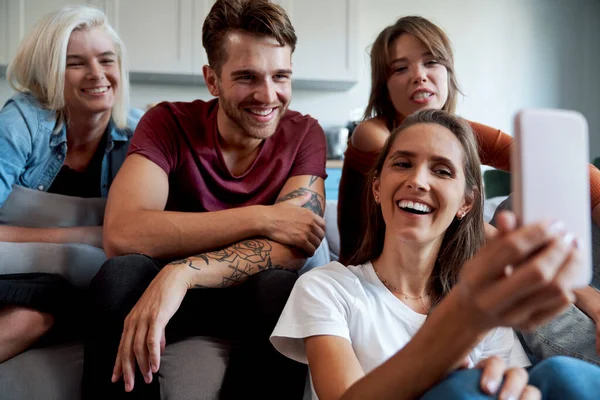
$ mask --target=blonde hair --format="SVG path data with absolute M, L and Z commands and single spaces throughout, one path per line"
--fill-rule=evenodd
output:
M 120 83 L 118 87 L 111 117 L 116 126 L 122 129 L 126 127 L 129 103 L 129 83 L 126 62 L 126 51 L 123 43 L 114 30 L 108 23 L 106 16 L 101 10 L 87 6 L 68 6 L 43 17 L 20 43 L 16 56 L 9 65 L 7 71 L 7 78 L 10 85 L 17 91 L 34 95 L 44 108 L 56 111 L 58 123 L 56 129 L 60 130 L 66 121 L 64 91 L 67 50 L 70 37 L 73 31 L 84 29 L 101 28 L 105 30 L 112 39 L 117 57 L 120 73 Z

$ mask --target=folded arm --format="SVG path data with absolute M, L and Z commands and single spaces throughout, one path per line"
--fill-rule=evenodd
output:
M 201 254 L 171 263 L 173 265 L 185 265 L 193 271 L 192 282 L 193 287 L 225 287 L 241 283 L 254 274 L 269 269 L 284 269 L 297 270 L 304 265 L 307 254 L 297 247 L 281 244 L 280 242 L 262 237 L 256 237 L 242 240 L 222 249 Z M 295 211 L 300 211 L 304 213 L 311 212 L 320 217 L 319 232 L 311 235 L 310 244 L 316 250 L 324 235 L 324 222 L 320 218 L 323 214 L 325 205 L 324 196 L 324 183 L 322 178 L 311 176 L 297 176 L 289 179 L 280 193 L 277 203 L 284 213 Z M 305 210 L 293 210 L 300 207 Z
M 104 229 L 104 236 L 106 252 L 110 256 L 133 253 L 142 253 L 156 258 L 167 259 L 181 258 L 212 251 L 226 247 L 251 237 L 283 237 L 283 227 L 279 225 L 279 214 L 273 212 L 272 206 L 254 206 L 234 208 L 226 210 L 198 213 L 165 211 L 169 190 L 168 176 L 160 167 L 142 156 L 134 154 L 128 157 L 112 185 L 107 204 Z M 299 237 L 284 237 L 291 243 L 301 245 Z M 306 222 L 306 215 L 302 221 Z

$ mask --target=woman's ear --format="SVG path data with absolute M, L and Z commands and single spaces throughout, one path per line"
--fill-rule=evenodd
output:
M 479 198 L 479 190 L 474 186 L 471 191 L 465 196 L 464 202 L 457 212 L 457 217 L 460 221 L 463 217 L 470 212 L 474 205 L 475 200 Z
M 375 202 L 377 203 L 375 204 L 380 204 L 380 180 L 378 175 L 377 174 L 373 180 L 372 189 L 372 190 Z

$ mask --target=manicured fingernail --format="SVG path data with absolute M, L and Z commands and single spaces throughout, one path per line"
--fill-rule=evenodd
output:
M 485 385 L 489 393 L 494 394 L 495 394 L 498 388 L 498 382 L 490 379 L 489 381 L 488 379 Z
M 551 234 L 557 234 L 561 232 L 564 232 L 565 228 L 565 226 L 563 222 L 558 220 L 553 222 L 549 225 L 548 229 Z
M 517 400 L 517 398 L 511 393 L 502 393 L 501 397 L 500 395 L 500 400 Z
M 575 236 L 574 234 L 569 232 L 565 236 L 564 234 L 563 240 L 564 244 L 569 246 L 572 245 L 573 241 L 575 240 Z

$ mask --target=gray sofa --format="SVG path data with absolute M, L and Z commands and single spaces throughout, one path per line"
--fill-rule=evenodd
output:
M 80 399 L 83 359 L 83 346 L 81 341 L 31 349 L 5 362 L 0 365 L 0 398 L 4 400 L 75 400 Z M 167 346 L 161 360 L 161 367 L 158 375 L 162 400 L 211 400 L 217 398 L 229 356 L 230 347 L 227 342 L 205 337 L 194 337 Z M 106 259 L 102 250 L 90 246 L 78 244 L 0 243 L 0 273 L 39 272 L 60 273 L 78 287 L 85 288 Z M 60 196 L 22 188 L 15 186 L 12 194 L 0 210 L 0 224 L 28 226 L 68 226 L 101 224 L 104 211 L 104 201 Z M 336 202 L 329 202 L 326 214 L 328 238 L 333 245 L 332 256 L 336 259 L 339 252 L 339 240 L 337 236 Z M 325 258 L 329 260 L 329 248 L 326 239 L 323 243 L 326 250 Z M 322 251 L 319 263 L 325 259 Z
M 28 400 L 33 399 L 63 400 L 80 399 L 83 358 L 83 347 L 81 343 L 66 343 L 47 347 L 31 349 L 5 362 L 0 365 L 0 399 Z M 193 337 L 186 340 L 167 346 L 163 355 L 158 376 L 160 383 L 162 400 L 204 399 L 209 400 L 217 398 L 229 356 L 230 347 L 227 342 L 205 337 Z M 18 244 L 0 243 L 0 273 L 41 271 L 61 273 L 78 286 L 85 288 L 106 257 L 101 250 L 82 245 Z M 103 214 L 103 203 L 91 204 L 84 200 L 59 198 L 43 193 L 17 190 L 0 210 L 0 224 L 14 224 L 35 217 L 37 226 L 42 218 L 49 225 L 60 225 L 81 223 L 82 214 L 86 216 L 86 224 L 101 223 Z M 337 201 L 328 201 L 325 216 L 327 228 L 326 244 L 330 259 L 336 260 L 339 252 L 339 237 L 337 227 Z M 504 198 L 486 200 L 484 214 L 486 221 L 491 219 L 497 206 Z M 24 203 L 32 209 L 45 208 L 43 213 L 24 214 L 11 211 L 22 207 Z M 594 227 L 594 248 L 600 248 L 600 232 Z M 594 278 L 596 284 L 600 283 L 600 271 L 596 269 Z M 600 265 L 600 252 L 595 252 L 595 265 Z M 55 215 L 48 210 L 57 210 Z M 60 218 L 62 222 L 58 223 L 55 218 Z M 53 260 L 49 265 L 46 260 Z

